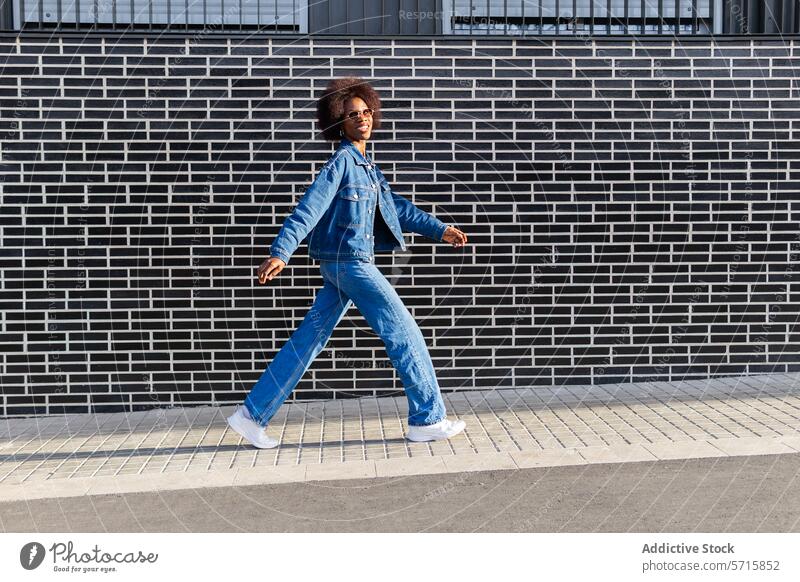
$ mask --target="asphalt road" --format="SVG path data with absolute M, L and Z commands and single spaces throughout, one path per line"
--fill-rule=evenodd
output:
M 197 489 L 0 503 L 0 531 L 13 532 L 800 532 L 800 454 L 773 455 L 593 465 L 337 481 Z

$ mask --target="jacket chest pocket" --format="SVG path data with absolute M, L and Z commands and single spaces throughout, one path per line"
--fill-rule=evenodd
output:
M 336 217 L 337 225 L 344 228 L 353 227 L 359 227 L 365 223 L 365 219 L 367 204 L 369 197 L 367 192 L 363 189 L 355 187 L 343 187 L 337 194 L 337 203 L 338 207 Z

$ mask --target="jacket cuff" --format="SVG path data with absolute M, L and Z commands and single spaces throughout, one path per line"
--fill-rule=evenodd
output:
M 448 225 L 440 221 L 439 222 L 434 233 L 434 240 L 439 241 L 439 242 L 443 241 L 443 236 L 449 225 Z
M 271 247 L 270 252 L 271 256 L 281 259 L 284 263 L 288 264 L 290 257 L 291 256 L 281 249 L 276 247 Z

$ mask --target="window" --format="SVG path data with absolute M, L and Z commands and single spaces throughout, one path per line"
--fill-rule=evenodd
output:
M 57 27 L 66 28 L 130 29 L 171 28 L 180 29 L 210 27 L 218 27 L 225 30 L 263 30 L 273 32 L 305 33 L 307 29 L 307 0 L 14 0 L 14 28 L 53 28 Z
M 490 0 L 444 0 L 443 31 L 450 34 L 654 34 L 662 33 L 677 34 L 707 34 L 715 32 L 713 24 L 720 22 L 722 0 Z

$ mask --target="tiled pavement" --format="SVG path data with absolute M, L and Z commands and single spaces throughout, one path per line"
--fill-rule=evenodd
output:
M 414 443 L 406 440 L 406 397 L 352 399 L 284 405 L 271 422 L 267 433 L 282 440 L 277 449 L 258 450 L 245 443 L 226 426 L 225 418 L 235 406 L 162 409 L 139 412 L 0 419 L 0 502 L 10 500 L 315 480 L 346 479 L 579 464 L 789 453 L 800 453 L 800 373 L 734 377 L 687 381 L 471 391 L 444 395 L 449 416 L 465 419 L 467 430 L 446 442 Z

